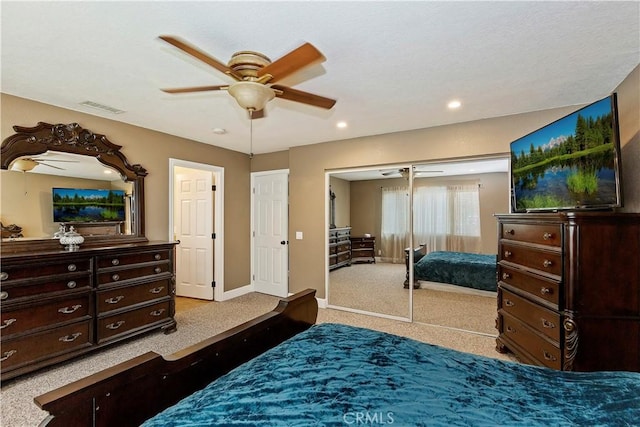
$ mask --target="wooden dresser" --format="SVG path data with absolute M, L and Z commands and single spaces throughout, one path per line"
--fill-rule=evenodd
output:
M 360 262 L 375 263 L 375 237 L 373 236 L 365 237 L 355 236 L 350 237 L 351 242 L 352 262 Z
M 508 214 L 497 215 L 499 232 L 497 348 L 500 352 L 511 351 L 522 362 L 563 370 L 585 371 L 612 370 L 640 371 L 640 214 L 617 214 L 609 212 Z
M 174 244 L 165 242 L 145 242 L 129 244 L 115 244 L 109 247 L 80 249 L 76 252 L 54 251 L 30 253 L 3 254 L 0 276 L 1 339 L 0 364 L 1 379 L 5 380 L 97 349 L 109 344 L 156 329 L 172 332 L 176 330 L 175 306 Z
M 339 267 L 352 265 L 352 255 L 350 235 L 351 227 L 343 227 L 341 228 L 334 228 L 329 230 L 329 240 L 328 244 L 329 250 L 329 271 Z

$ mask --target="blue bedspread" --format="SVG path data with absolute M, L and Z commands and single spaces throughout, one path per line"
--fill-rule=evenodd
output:
M 146 422 L 143 426 L 313 426 L 386 424 L 400 426 L 613 426 L 632 425 L 640 422 L 640 374 L 625 372 L 574 373 L 557 371 L 471 355 L 376 331 L 335 324 L 321 324 L 315 326 L 236 369 Z
M 490 255 L 444 251 L 435 251 L 426 255 L 414 264 L 414 275 L 416 279 L 436 282 L 447 283 L 481 290 L 496 291 L 497 286 L 496 271 L 496 255 Z

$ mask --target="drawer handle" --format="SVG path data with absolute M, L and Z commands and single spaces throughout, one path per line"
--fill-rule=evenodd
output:
M 114 266 L 118 266 L 120 262 L 119 263 L 119 259 L 115 258 L 116 259 L 112 259 L 111 264 Z
M 9 295 L 7 291 L 0 291 L 0 300 L 4 300 L 8 299 Z
M 106 303 L 111 304 L 116 304 L 120 302 L 121 300 L 125 298 L 124 296 L 120 295 L 119 296 L 113 297 L 105 300 Z
M 155 254 L 154 257 L 155 260 L 159 260 L 161 259 L 161 255 L 159 254 Z
M 551 260 L 546 260 L 546 258 L 543 262 L 543 266 L 546 268 L 550 267 L 554 264 L 553 263 Z
M 543 350 L 543 356 L 545 360 L 551 361 L 555 361 L 557 360 L 556 357 L 551 354 L 545 350 Z
M 162 269 L 159 267 L 155 267 L 154 271 L 157 275 L 158 274 L 162 272 Z
M 512 307 L 515 306 L 515 303 L 508 299 L 505 299 L 504 301 L 506 306 L 508 307 Z
M 516 333 L 515 327 L 514 329 L 512 326 L 507 326 L 506 330 L 508 331 L 506 332 L 512 333 Z
M 78 332 L 76 333 L 62 337 L 59 338 L 59 341 L 64 342 L 72 342 L 74 341 L 82 335 L 82 333 Z
M 164 309 L 160 309 L 150 312 L 150 315 L 153 316 L 157 317 L 162 315 L 162 313 L 166 310 Z
M 507 251 L 504 252 L 504 257 L 507 258 L 511 257 L 512 253 L 513 252 Z
M 516 234 L 515 233 L 515 230 L 513 229 L 508 229 L 510 230 L 505 230 L 505 234 L 512 235 Z
M 121 277 L 117 274 L 113 274 L 112 276 L 112 280 L 114 281 L 118 281 L 120 278 Z
M 67 268 L 69 270 L 67 271 L 73 272 L 77 270 L 77 266 L 74 264 L 69 264 Z
M 67 283 L 67 287 L 71 289 L 75 288 L 77 285 L 76 281 L 75 281 L 72 280 Z
M 554 235 L 553 233 L 545 232 L 543 235 L 543 239 L 546 241 L 551 239 L 555 236 Z
M 505 273 L 502 274 L 502 279 L 505 280 L 509 279 L 511 278 L 511 274 L 505 272 Z
M 17 321 L 17 319 L 13 318 L 9 319 L 7 319 L 3 321 L 3 325 L 0 326 L 0 329 L 3 329 L 9 326 Z
M 554 323 L 543 318 L 541 318 L 541 321 L 544 328 L 553 329 L 557 326 Z
M 106 328 L 113 330 L 115 330 L 122 326 L 122 325 L 126 322 L 122 320 L 117 322 L 116 322 L 106 325 Z
M 149 290 L 150 293 L 155 294 L 159 294 L 164 288 L 165 287 L 161 286 Z
M 66 307 L 58 309 L 58 313 L 59 312 L 63 314 L 69 314 L 73 313 L 83 306 L 79 304 L 78 305 L 74 305 L 71 307 Z
M 11 350 L 3 353 L 3 357 L 0 358 L 0 362 L 2 362 L 6 360 L 10 357 L 17 353 L 17 350 Z
M 547 287 L 543 287 L 540 289 L 540 293 L 543 295 L 548 295 L 552 294 L 552 289 Z
M 3 272 L 0 273 L 0 280 L 7 280 L 9 278 L 9 274 L 8 273 L 3 271 Z

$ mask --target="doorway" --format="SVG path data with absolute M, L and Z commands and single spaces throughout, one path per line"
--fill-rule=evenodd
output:
M 224 291 L 224 237 L 223 232 L 224 168 L 177 159 L 170 159 L 170 185 L 169 232 L 173 239 L 180 242 L 176 249 L 176 292 L 177 296 L 210 300 L 222 300 Z

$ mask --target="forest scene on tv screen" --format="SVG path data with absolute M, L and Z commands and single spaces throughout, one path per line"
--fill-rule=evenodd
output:
M 615 164 L 616 145 L 614 130 L 614 121 L 611 98 L 603 99 L 511 143 L 511 159 L 512 181 L 516 211 L 543 209 L 556 209 L 597 206 L 614 206 L 617 202 L 617 188 Z
M 89 222 L 122 221 L 125 219 L 125 190 L 74 189 L 64 188 L 52 188 L 54 222 Z

